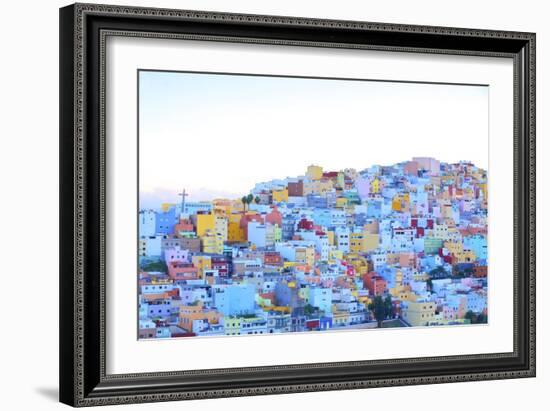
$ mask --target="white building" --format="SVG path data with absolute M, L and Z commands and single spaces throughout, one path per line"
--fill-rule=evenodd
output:
M 335 230 L 335 239 L 336 245 L 338 249 L 339 250 L 345 253 L 348 253 L 350 248 L 350 229 L 347 227 L 337 227 Z
M 316 252 L 320 254 L 321 261 L 328 261 L 329 258 L 330 248 L 328 237 L 324 234 L 318 234 L 312 230 L 310 231 L 302 231 L 296 232 L 305 240 L 312 241 L 315 245 Z
M 250 221 L 248 224 L 248 241 L 252 244 L 259 248 L 267 246 L 267 225 L 265 224 L 254 221 Z
M 207 289 L 204 287 L 180 286 L 180 297 L 183 305 L 191 305 L 197 302 L 201 302 L 205 305 L 211 303 L 212 299 L 209 295 Z
M 139 255 L 147 257 L 160 257 L 162 254 L 162 240 L 166 237 L 163 235 L 158 235 L 154 236 L 141 237 L 139 241 Z
M 392 251 L 399 252 L 412 251 L 414 246 L 415 230 L 414 228 L 394 228 L 392 232 Z
M 313 306 L 318 308 L 326 313 L 331 313 L 332 309 L 332 288 L 310 287 L 308 295 L 308 300 L 309 304 Z
M 147 237 L 155 235 L 156 227 L 156 215 L 155 211 L 151 210 L 141 210 L 139 213 L 139 233 L 140 237 Z
M 174 289 L 174 285 L 171 283 L 163 283 L 159 284 L 149 284 L 141 285 L 141 294 L 145 295 L 148 294 L 161 294 L 163 293 L 172 291 Z
M 275 244 L 275 250 L 280 253 L 282 258 L 288 261 L 297 261 L 296 256 L 296 250 L 305 248 L 303 247 L 308 247 L 315 248 L 315 244 L 313 241 L 301 240 L 292 240 L 285 242 L 279 242 Z

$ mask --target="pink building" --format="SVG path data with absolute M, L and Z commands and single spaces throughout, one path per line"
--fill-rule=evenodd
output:
M 440 171 L 440 162 L 437 160 L 432 158 L 426 157 L 414 157 L 412 161 L 417 163 L 419 168 L 422 169 L 426 170 L 432 175 L 438 175 Z
M 164 250 L 165 261 L 168 266 L 172 262 L 189 262 L 189 250 L 183 249 L 178 246 L 173 247 L 169 247 Z
M 282 216 L 280 212 L 278 211 L 277 206 L 273 206 L 271 211 L 270 213 L 266 215 L 265 220 L 266 222 L 271 224 L 273 225 L 277 225 L 282 228 Z
M 360 198 L 363 199 L 367 198 L 370 193 L 370 187 L 371 181 L 367 178 L 361 177 L 357 177 L 355 184 Z
M 419 165 L 420 164 L 416 161 L 410 161 L 406 163 L 403 169 L 406 174 L 413 175 L 418 175 Z

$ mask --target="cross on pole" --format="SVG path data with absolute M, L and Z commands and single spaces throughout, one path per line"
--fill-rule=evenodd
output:
M 185 187 L 180 194 L 179 192 L 178 195 L 182 197 L 181 204 L 181 214 L 184 214 L 185 198 L 185 197 L 189 195 L 186 192 Z

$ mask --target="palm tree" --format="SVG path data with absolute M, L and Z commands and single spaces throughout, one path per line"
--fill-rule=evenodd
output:
M 378 328 L 382 328 L 382 322 L 392 314 L 392 305 L 391 298 L 388 294 L 385 299 L 380 296 L 375 296 L 371 304 L 369 304 L 369 310 L 373 311 L 374 316 L 377 321 Z

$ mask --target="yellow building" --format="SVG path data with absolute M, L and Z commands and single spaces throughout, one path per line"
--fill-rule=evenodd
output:
M 162 203 L 161 205 L 161 209 L 163 212 L 167 212 L 169 209 L 176 206 L 176 204 L 172 203 Z
M 314 193 L 316 189 L 316 186 L 315 181 L 314 181 L 307 180 L 303 181 L 303 195 L 306 196 Z
M 241 228 L 240 223 L 242 216 L 241 214 L 232 214 L 229 216 L 228 227 L 228 241 L 235 242 L 240 242 L 245 241 L 245 234 L 243 229 Z
M 379 232 L 379 224 L 377 219 L 372 220 L 374 221 L 368 223 L 363 226 L 363 228 L 366 233 L 373 234 L 378 234 Z
M 240 317 L 236 318 L 227 316 L 223 318 L 224 328 L 225 335 L 257 334 L 262 334 L 267 331 L 265 327 L 265 322 L 262 318 L 256 317 Z
M 322 177 L 323 172 L 323 168 L 319 166 L 311 165 L 307 168 L 306 176 L 310 179 L 313 180 L 320 180 Z
M 396 286 L 402 286 L 403 284 L 403 273 L 401 270 L 397 270 L 395 276 L 395 282 Z
M 323 195 L 327 193 L 328 192 L 332 191 L 334 186 L 332 181 L 329 179 L 321 179 L 315 181 L 313 187 L 313 192 L 314 194 Z
M 406 193 L 402 194 L 398 194 L 393 198 L 392 203 L 392 210 L 397 211 L 405 211 L 409 209 L 410 199 L 409 193 Z
M 223 216 L 212 214 L 197 214 L 197 224 L 196 222 L 197 230 L 197 236 L 202 237 L 209 231 L 220 235 L 223 241 L 227 241 L 228 237 L 228 225 L 227 218 Z
M 241 200 L 242 199 L 234 199 L 236 200 L 232 200 L 231 205 L 232 212 L 243 213 L 244 211 L 244 205 Z
M 196 219 L 197 221 L 196 226 L 197 232 L 197 236 L 201 237 L 204 236 L 207 231 L 211 231 L 214 232 L 216 219 L 214 214 L 197 214 Z
M 380 239 L 379 238 L 379 234 L 365 232 L 364 235 L 364 246 L 367 252 L 370 251 L 377 249 L 379 246 Z
M 348 199 L 343 197 L 341 197 L 336 199 L 336 207 L 339 208 L 343 208 L 347 207 L 348 203 Z
M 355 232 L 350 234 L 350 251 L 353 253 L 365 253 L 372 250 L 378 248 L 379 242 L 379 234 L 373 234 L 362 232 Z
M 228 241 L 233 242 L 241 242 L 245 240 L 244 230 L 241 228 L 239 223 L 233 222 L 229 222 L 228 227 Z
M 339 260 L 343 259 L 343 251 L 341 250 L 339 250 L 333 247 L 332 246 L 329 252 L 329 261 Z
M 333 305 L 333 312 L 332 310 L 333 318 L 333 326 L 344 326 L 348 324 L 349 320 L 349 315 L 350 315 L 348 311 L 341 311 L 335 310 Z
M 221 236 L 223 240 L 223 241 L 227 241 L 228 237 L 228 221 L 226 217 L 220 216 L 215 216 L 215 225 L 214 229 L 215 233 Z
M 306 264 L 313 266 L 315 262 L 315 249 L 312 247 L 297 247 L 295 251 L 295 258 L 297 263 Z
M 230 215 L 232 211 L 233 205 L 232 201 L 227 199 L 216 199 L 212 201 L 212 202 L 214 213 L 222 216 L 226 216 L 226 217 Z
M 205 270 L 209 270 L 212 268 L 211 264 L 211 260 L 210 256 L 209 256 L 196 255 L 192 257 L 192 262 L 194 267 L 198 268 L 198 272 L 197 274 L 199 278 L 204 278 L 204 272 Z
M 454 254 L 454 256 L 456 259 L 456 263 L 469 263 L 475 261 L 476 257 L 475 253 L 471 250 L 467 249 L 460 253 Z
M 487 187 L 487 183 L 480 183 L 482 184 L 478 184 L 478 186 L 482 191 L 483 195 L 483 199 L 487 200 L 487 194 L 488 190 Z
M 425 326 L 428 322 L 433 321 L 435 317 L 436 305 L 432 302 L 427 302 L 418 301 L 414 302 L 407 302 L 407 307 L 402 310 L 403 319 L 408 322 L 412 326 Z
M 274 203 L 283 202 L 288 202 L 288 190 L 289 189 L 285 188 L 284 189 L 274 190 L 272 190 L 272 199 Z
M 202 252 L 206 253 L 217 254 L 222 254 L 223 250 L 224 242 L 222 236 L 211 231 L 207 231 L 201 238 L 201 244 Z
M 368 296 L 364 295 L 361 295 L 357 296 L 357 301 L 361 304 L 365 305 L 367 308 L 372 302 L 372 301 Z
M 381 187 L 380 186 L 380 180 L 377 178 L 376 178 L 372 180 L 371 185 L 371 191 L 374 195 L 375 194 L 379 192 Z
M 328 230 L 330 231 L 325 231 L 326 237 L 327 235 L 328 243 L 331 247 L 332 246 L 336 245 L 334 241 L 335 240 L 335 236 L 334 231 L 332 231 Z
M 238 335 L 240 334 L 241 326 L 241 318 L 229 317 L 224 317 L 223 320 L 224 327 L 224 331 L 225 335 Z
M 463 246 L 462 242 L 456 241 L 457 242 L 451 241 L 445 241 L 444 243 L 444 247 L 448 250 L 449 250 L 451 254 L 457 255 L 462 253 L 463 251 Z
M 351 254 L 351 253 L 346 256 L 346 260 L 348 264 L 351 264 L 356 272 L 364 271 L 368 271 L 368 263 L 367 259 L 362 256 L 355 254 Z
M 397 286 L 395 287 L 390 289 L 389 292 L 391 296 L 399 300 L 403 301 L 412 302 L 416 302 L 418 298 L 417 294 L 411 291 L 409 286 Z

